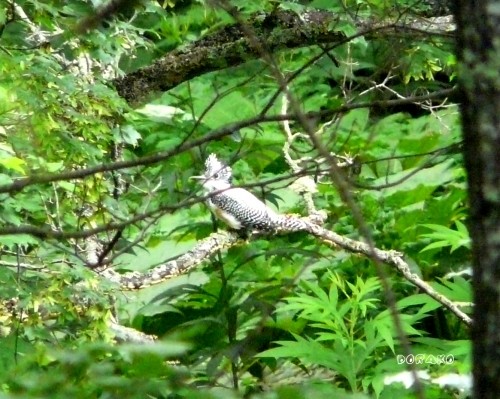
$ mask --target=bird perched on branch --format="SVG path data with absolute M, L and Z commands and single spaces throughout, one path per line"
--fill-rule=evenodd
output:
M 231 183 L 232 179 L 232 169 L 218 160 L 216 154 L 210 154 L 205 163 L 205 170 L 204 175 L 198 176 L 192 176 L 193 179 L 201 180 L 205 193 L 210 195 L 207 201 L 207 205 L 217 218 L 223 221 L 232 229 L 239 230 L 284 231 L 289 232 L 305 230 L 307 226 L 305 221 L 293 215 L 282 215 L 277 213 L 254 195 L 243 188 L 236 187 L 232 187 Z

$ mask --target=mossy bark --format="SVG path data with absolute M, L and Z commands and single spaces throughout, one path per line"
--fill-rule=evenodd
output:
M 475 297 L 474 322 L 472 331 L 473 351 L 474 397 L 480 399 L 497 398 L 500 391 L 500 200 L 500 6 L 497 0 L 482 1 L 466 0 L 458 0 L 456 4 L 457 40 L 458 57 L 460 61 L 460 82 L 462 97 L 461 104 L 465 158 L 468 175 L 469 197 L 471 210 L 470 229 L 473 243 L 474 269 L 473 281 Z

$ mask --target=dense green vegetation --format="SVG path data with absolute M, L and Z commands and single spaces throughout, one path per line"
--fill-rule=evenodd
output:
M 413 370 L 427 373 L 420 386 L 427 398 L 456 398 L 461 390 L 442 386 L 439 379 L 449 374 L 468 375 L 471 367 L 468 323 L 425 289 L 434 290 L 469 315 L 472 298 L 469 280 L 470 242 L 465 226 L 468 213 L 458 110 L 454 91 L 456 68 L 451 31 L 416 25 L 422 16 L 438 17 L 438 2 L 313 0 L 309 2 L 268 0 L 207 2 L 202 0 L 125 2 L 93 27 L 86 19 L 101 1 L 8 0 L 0 8 L 0 398 L 244 398 L 414 397 L 414 391 L 400 383 L 388 384 L 387 378 L 407 370 L 417 355 Z M 324 228 L 351 239 L 373 243 L 378 249 L 399 251 L 423 287 L 403 276 L 400 270 L 303 232 L 252 237 L 223 249 L 188 273 L 136 291 L 126 291 L 98 274 L 98 268 L 142 272 L 182 254 L 224 225 L 215 222 L 203 202 L 200 186 L 188 177 L 201 173 L 205 157 L 212 152 L 231 164 L 235 179 L 283 213 L 307 214 L 303 193 L 297 187 L 297 169 L 312 177 L 314 206 L 328 215 Z M 209 51 L 196 62 L 202 65 L 180 82 L 164 85 L 161 92 L 144 87 L 130 96 L 122 88 L 138 69 L 147 75 L 156 59 L 174 54 L 164 67 L 183 69 L 198 56 L 203 43 Z M 119 324 L 144 333 L 130 342 L 112 326 Z M 220 62 L 204 69 L 204 62 L 215 54 Z M 395 328 L 391 305 L 400 323 Z M 310 11 L 318 12 L 311 24 Z

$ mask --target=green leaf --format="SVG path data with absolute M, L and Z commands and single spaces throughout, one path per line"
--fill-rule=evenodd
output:
M 6 169 L 13 170 L 20 173 L 24 175 L 25 173 L 25 168 L 26 162 L 23 160 L 17 157 L 8 157 L 6 158 L 0 158 L 0 165 L 5 167 Z
M 115 134 L 115 138 L 119 140 L 119 141 L 129 145 L 136 146 L 141 139 L 142 137 L 141 135 L 133 126 L 129 125 L 125 125 L 125 126 L 121 128 L 119 134 Z
M 423 224 L 422 226 L 435 231 L 432 233 L 423 234 L 420 236 L 430 238 L 436 241 L 428 245 L 421 250 L 421 253 L 432 249 L 450 247 L 450 253 L 462 247 L 469 249 L 471 248 L 471 241 L 466 227 L 460 222 L 456 221 L 457 230 L 451 229 L 445 226 L 432 224 Z
M 0 236 L 0 244 L 9 248 L 13 248 L 17 245 L 23 246 L 21 245 L 35 245 L 39 243 L 39 240 L 29 235 L 25 234 L 21 234 L 17 235 L 6 235 Z

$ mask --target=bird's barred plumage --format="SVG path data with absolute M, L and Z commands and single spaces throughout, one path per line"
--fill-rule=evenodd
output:
M 231 168 L 218 160 L 215 154 L 210 154 L 205 163 L 205 172 L 203 176 L 195 176 L 193 177 L 201 180 L 205 191 L 208 194 L 215 193 L 207 199 L 207 204 L 213 213 L 232 228 L 237 230 L 246 229 L 255 229 L 263 231 L 274 231 L 278 230 L 295 231 L 305 230 L 306 226 L 305 221 L 291 215 L 282 215 L 278 214 L 250 192 L 242 188 L 233 188 L 231 185 L 232 175 Z

